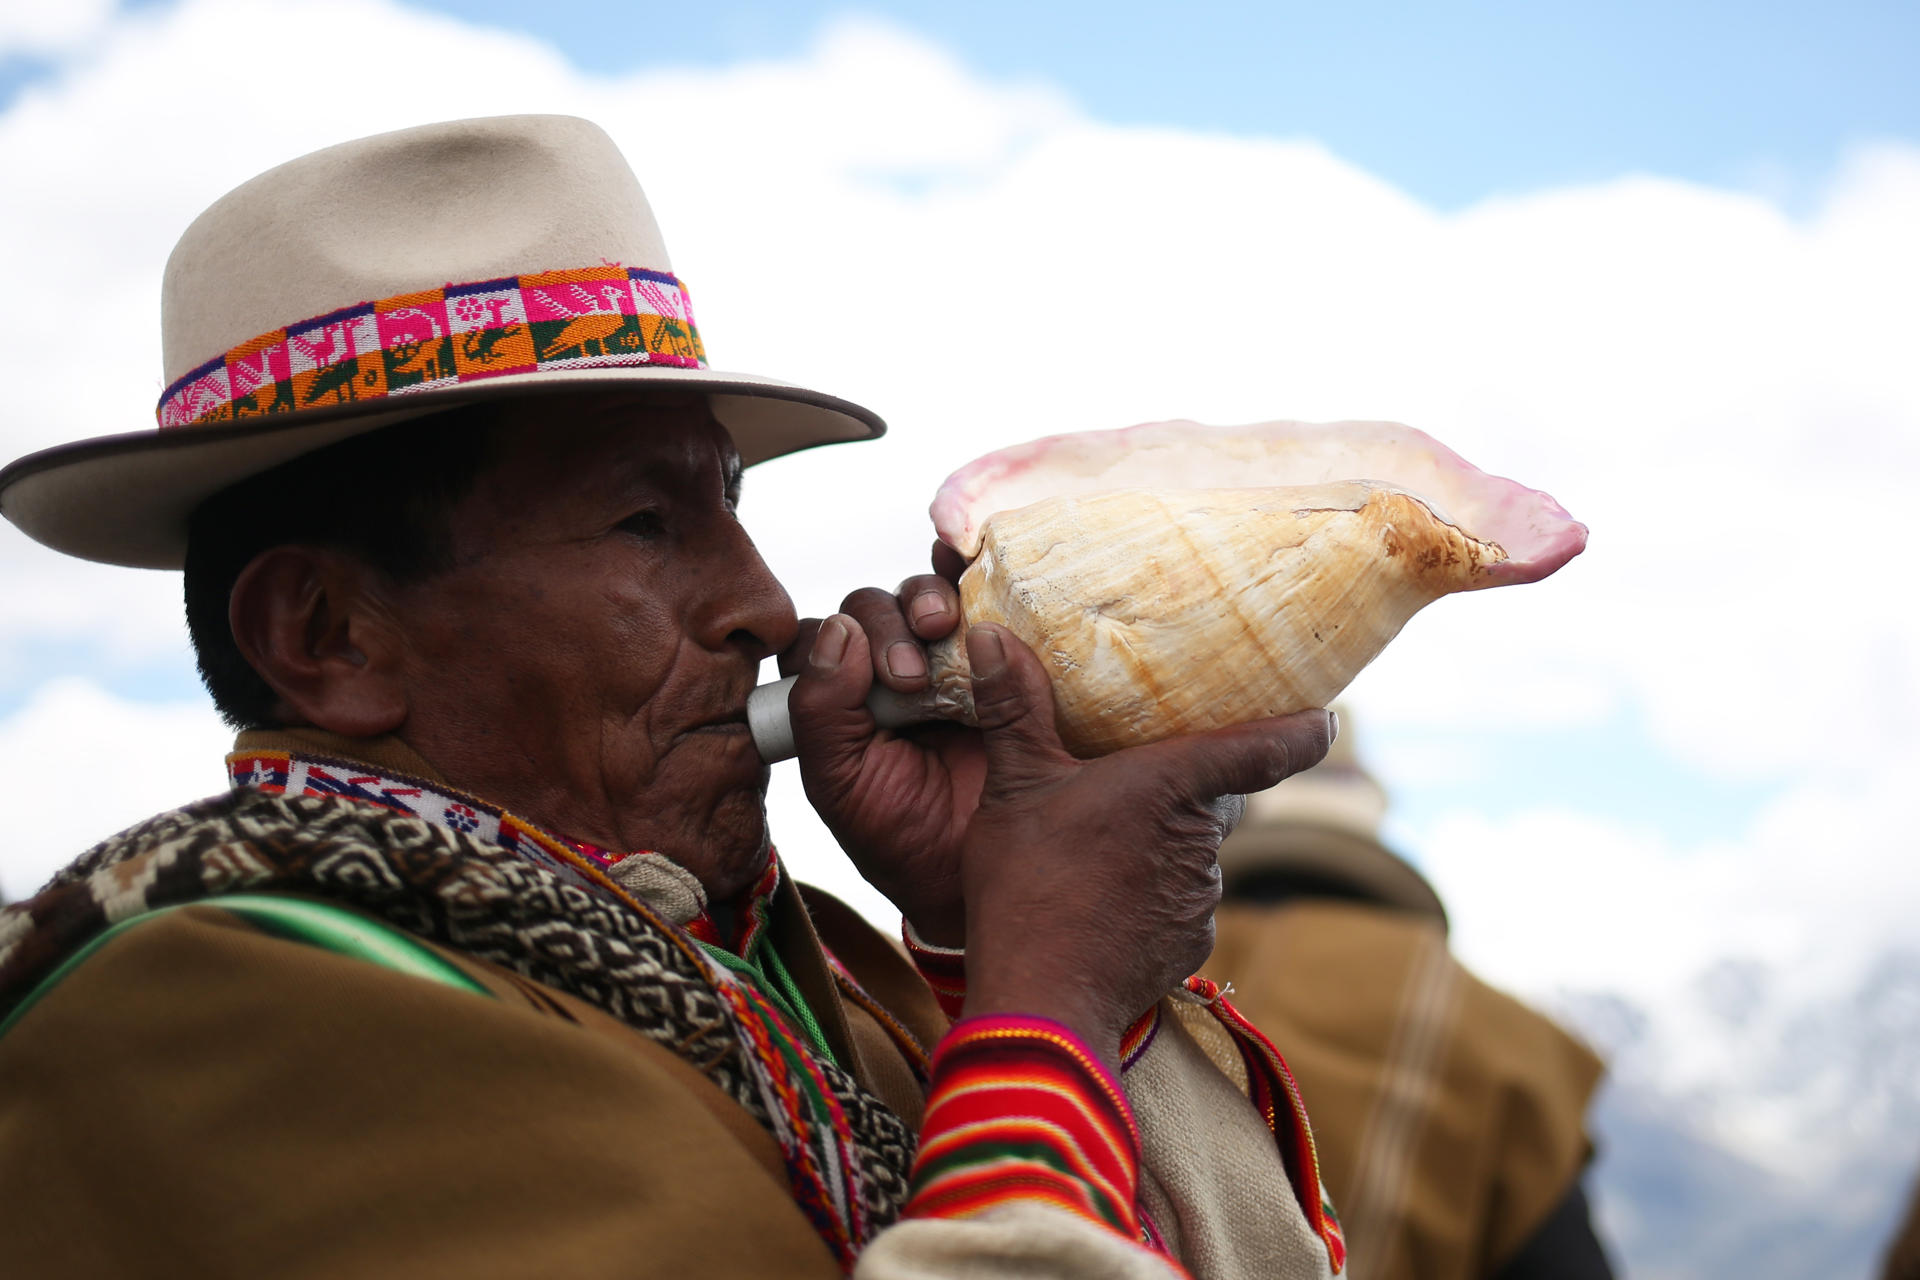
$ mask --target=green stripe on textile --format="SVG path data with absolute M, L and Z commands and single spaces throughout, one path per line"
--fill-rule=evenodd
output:
M 299 898 L 244 894 L 208 900 L 210 904 L 239 915 L 268 933 L 402 973 L 492 998 L 488 989 L 412 935 L 365 915 L 327 904 Z
M 1108 1195 L 1074 1167 L 1066 1155 L 1054 1145 L 1041 1140 L 1021 1141 L 987 1138 L 961 1143 L 946 1154 L 917 1165 L 914 1176 L 917 1186 L 937 1188 L 941 1179 L 956 1173 L 966 1173 L 1011 1163 L 1035 1165 L 1049 1169 L 1083 1188 L 1090 1202 L 1118 1231 L 1128 1232 L 1128 1224 Z M 1019 1176 L 1013 1171 L 1003 1167 L 986 1176 Z
M 113 924 L 72 953 L 28 993 L 0 1022 L 0 1036 L 4 1036 L 29 1009 L 92 956 L 129 929 L 189 906 L 211 906 L 238 916 L 267 934 L 491 998 L 486 988 L 412 936 L 357 912 L 310 900 L 259 894 L 234 894 L 161 907 Z
M 806 1036 L 810 1047 L 825 1060 L 840 1065 L 827 1040 L 823 1030 L 796 983 L 773 947 L 763 941 L 752 949 L 763 963 L 757 964 L 721 947 L 695 939 L 705 952 L 724 967 L 750 980 L 757 991 Z

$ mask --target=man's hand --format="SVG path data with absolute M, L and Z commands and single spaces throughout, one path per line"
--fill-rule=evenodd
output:
M 1049 1017 L 1066 1025 L 1112 1064 L 1125 1027 L 1202 964 L 1213 946 L 1213 915 L 1221 894 L 1216 852 L 1239 808 L 1217 799 L 1260 791 L 1321 760 L 1330 744 L 1331 718 L 1318 710 L 1152 743 L 1083 763 L 1064 750 L 1055 728 L 1052 692 L 1045 668 L 1028 647 L 1004 628 L 982 624 L 966 636 L 986 762 L 985 784 L 965 833 L 960 869 L 967 924 L 967 1013 L 1020 1012 Z
M 1108 1057 L 1126 1026 L 1200 965 L 1212 948 L 1212 916 L 1220 895 L 1216 849 L 1240 817 L 1239 795 L 1264 789 L 1322 759 L 1330 740 L 1330 717 L 1317 710 L 1156 743 L 1083 763 L 1067 753 L 1055 730 L 1052 691 L 1044 665 L 1018 638 L 998 626 L 980 626 L 967 636 L 980 730 L 940 723 L 893 732 L 877 729 L 864 701 L 876 680 L 905 694 L 927 687 L 924 645 L 950 635 L 961 619 L 957 593 L 944 575 L 909 578 L 894 595 L 873 589 L 852 593 L 832 619 L 808 624 L 781 660 L 783 674 L 799 674 L 790 702 L 802 776 L 809 799 L 862 874 L 896 905 L 926 942 L 968 948 L 968 1012 L 1031 1012 L 1065 1023 Z
M 964 726 L 936 724 L 894 732 L 877 729 L 864 703 L 875 681 L 904 694 L 928 688 L 926 644 L 948 637 L 960 623 L 956 556 L 943 563 L 937 548 L 935 565 L 950 572 L 908 578 L 894 595 L 872 588 L 849 594 L 838 613 L 822 622 L 806 621 L 796 642 L 781 657 L 782 674 L 799 674 L 789 702 L 802 779 L 808 798 L 862 875 L 896 905 L 920 936 L 935 945 L 960 946 L 964 938 L 965 918 L 959 867 L 961 846 L 987 771 L 981 734 Z

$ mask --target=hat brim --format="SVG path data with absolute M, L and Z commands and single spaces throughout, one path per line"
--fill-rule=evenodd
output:
M 877 438 L 886 428 L 877 414 L 836 397 L 758 376 L 705 370 L 640 367 L 546 371 L 497 377 L 440 389 L 210 426 L 152 430 L 85 440 L 36 452 L 0 469 L 0 514 L 43 545 L 80 558 L 133 567 L 175 569 L 183 564 L 189 516 L 201 502 L 222 489 L 300 456 L 368 431 L 482 400 L 552 395 L 616 387 L 703 392 L 747 465 L 823 444 Z
M 1229 898 L 1237 881 L 1262 873 L 1275 873 L 1343 884 L 1379 904 L 1436 920 L 1445 928 L 1448 918 L 1438 894 L 1416 869 L 1374 837 L 1341 826 L 1317 823 L 1309 820 L 1244 825 L 1229 835 L 1219 850 L 1218 861 Z

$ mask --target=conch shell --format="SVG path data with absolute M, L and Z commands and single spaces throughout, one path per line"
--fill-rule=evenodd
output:
M 1171 736 L 1329 704 L 1417 611 L 1445 594 L 1543 579 L 1584 549 L 1587 531 L 1547 495 L 1478 470 L 1422 432 L 1393 423 L 1268 423 L 1234 429 L 1172 422 L 1044 439 L 985 456 L 949 477 L 930 510 L 940 537 L 971 560 L 959 583 L 967 623 L 999 622 L 1024 639 L 1051 669 L 1061 738 L 1084 758 Z M 964 647 L 957 635 L 931 654 L 936 697 L 950 715 L 972 718 Z

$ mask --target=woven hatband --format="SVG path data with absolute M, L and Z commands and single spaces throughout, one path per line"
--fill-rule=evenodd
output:
M 699 369 L 707 367 L 686 287 L 672 273 L 608 264 L 445 286 L 350 306 L 255 337 L 192 369 L 165 389 L 156 411 L 162 429 L 394 397 L 507 374 L 644 365 Z

